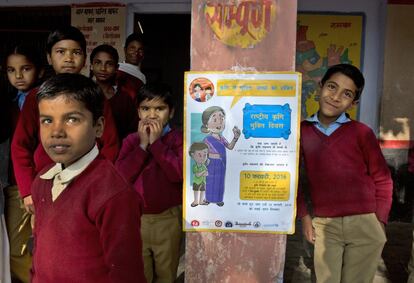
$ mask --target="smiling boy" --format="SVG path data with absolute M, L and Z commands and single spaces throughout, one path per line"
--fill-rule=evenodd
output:
M 91 80 L 79 74 L 60 74 L 46 81 L 41 87 L 38 94 L 41 142 L 48 155 L 56 164 L 48 166 L 41 171 L 33 183 L 33 197 L 36 216 L 34 234 L 35 244 L 32 274 L 32 282 L 126 282 L 145 282 L 142 262 L 140 230 L 141 202 L 139 196 L 117 172 L 111 163 L 100 155 L 96 143 L 96 138 L 101 137 L 104 127 L 103 106 L 104 98 L 100 88 Z
M 381 253 L 386 240 L 384 226 L 387 221 L 392 199 L 392 179 L 374 133 L 365 125 L 349 118 L 346 111 L 357 104 L 364 86 L 364 77 L 356 67 L 346 64 L 339 64 L 329 68 L 320 83 L 319 111 L 301 123 L 301 148 L 302 160 L 308 181 L 311 205 L 313 210 L 312 217 L 307 209 L 301 187 L 298 193 L 298 215 L 302 220 L 302 228 L 305 238 L 314 245 L 314 263 L 317 282 L 336 282 L 349 283 L 359 282 L 372 283 Z

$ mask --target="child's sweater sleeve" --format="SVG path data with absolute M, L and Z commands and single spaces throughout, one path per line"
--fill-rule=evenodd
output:
M 140 220 L 142 213 L 141 209 L 142 205 L 139 196 L 134 190 L 129 191 L 125 191 L 111 198 L 97 214 L 96 221 L 100 235 L 100 239 L 102 244 L 105 261 L 109 269 L 109 274 L 110 282 L 124 282 L 122 283 L 146 282 L 143 270 L 142 249 L 140 230 Z
M 181 131 L 174 131 L 172 139 L 172 143 L 168 145 L 160 138 L 149 146 L 148 150 L 152 155 L 167 177 L 169 181 L 175 183 L 183 181 L 183 137 Z
M 40 142 L 39 137 L 39 117 L 37 101 L 36 99 L 37 89 L 33 89 L 27 96 L 18 121 L 12 141 L 11 149 L 14 172 L 20 193 L 21 197 L 23 198 L 31 194 L 31 185 L 36 175 L 36 171 L 34 159 L 34 154 L 36 149 Z
M 387 223 L 388 217 L 391 207 L 392 199 L 393 183 L 388 166 L 384 158 L 376 137 L 372 131 L 373 130 L 368 129 L 362 137 L 360 142 L 363 144 L 362 148 L 364 156 L 367 166 L 368 173 L 372 178 L 375 184 L 376 188 L 376 214 L 379 220 L 384 223 Z
M 119 147 L 118 135 L 111 108 L 109 104 L 105 99 L 104 106 L 104 120 L 105 118 L 104 130 L 102 136 L 98 141 L 99 146 L 101 154 L 105 157 L 112 162 L 116 162 L 115 161 L 118 155 Z
M 119 173 L 131 183 L 134 184 L 136 180 L 141 173 L 144 168 L 148 158 L 149 154 L 140 147 L 139 137 L 137 133 L 132 133 L 125 138 L 122 145 L 119 155 L 115 163 L 115 166 Z

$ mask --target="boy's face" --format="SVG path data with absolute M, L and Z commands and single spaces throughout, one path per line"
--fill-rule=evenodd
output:
M 170 109 L 170 107 L 161 98 L 155 98 L 151 100 L 146 99 L 142 101 L 139 105 L 138 109 L 138 113 L 140 120 L 155 120 L 162 124 L 163 128 L 167 124 L 169 120 L 173 117 L 174 113 L 174 109 Z
M 197 150 L 192 153 L 192 156 L 196 163 L 199 164 L 204 164 L 206 162 L 208 155 L 208 150 L 207 148 L 202 150 Z
M 144 48 L 142 44 L 140 42 L 136 41 L 131 41 L 125 49 L 124 47 L 125 55 L 125 62 L 131 64 L 135 65 L 139 65 L 143 59 L 144 57 Z
M 64 73 L 80 73 L 85 64 L 86 54 L 84 54 L 82 49 L 78 42 L 71 40 L 61 40 L 54 44 L 51 50 L 51 53 L 47 55 L 48 62 L 50 63 L 57 74 Z
M 103 131 L 104 123 L 103 117 L 99 117 L 94 125 L 93 120 L 93 114 L 85 107 L 83 103 L 68 97 L 63 94 L 53 98 L 40 100 L 39 104 L 40 124 L 40 133 L 42 145 L 49 156 L 54 162 L 63 164 L 65 168 L 69 166 L 91 150 L 95 143 L 95 139 L 101 136 Z
M 353 106 L 359 102 L 354 100 L 356 94 L 357 88 L 355 84 L 352 79 L 345 75 L 341 73 L 335 73 L 329 78 L 321 88 L 320 92 L 319 107 L 320 107 L 318 117 L 320 121 L 323 125 L 328 125 L 333 122 L 344 112 L 345 112 Z
M 116 73 L 118 67 L 117 63 L 113 60 L 112 56 L 106 52 L 98 52 L 95 56 L 92 61 L 92 65 L 90 67 L 95 77 L 98 82 L 106 82 L 112 80 Z

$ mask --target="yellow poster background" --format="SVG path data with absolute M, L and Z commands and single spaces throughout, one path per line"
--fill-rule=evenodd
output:
M 326 71 L 330 66 L 341 63 L 349 63 L 361 68 L 363 56 L 363 42 L 364 24 L 365 20 L 363 14 L 336 14 L 298 13 L 297 30 L 296 71 L 302 72 L 302 115 L 303 119 L 317 112 L 319 106 L 317 93 L 320 81 Z M 357 119 L 358 115 L 358 108 L 355 107 L 348 111 L 352 119 Z

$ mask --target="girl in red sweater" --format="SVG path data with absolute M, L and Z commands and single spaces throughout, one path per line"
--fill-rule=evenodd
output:
M 10 268 L 12 273 L 12 277 L 16 278 L 23 282 L 29 282 L 29 272 L 31 265 L 31 256 L 27 248 L 27 243 L 32 231 L 30 223 L 31 215 L 22 207 L 22 203 L 11 164 L 9 164 L 8 185 L 4 190 L 5 196 L 5 212 L 7 228 L 10 246 Z M 10 129 L 7 136 L 11 137 L 17 124 L 17 120 L 20 115 L 20 111 L 23 107 L 26 97 L 30 91 L 40 83 L 43 73 L 42 63 L 38 52 L 34 47 L 26 45 L 16 45 L 9 53 L 6 59 L 5 65 L 8 81 L 15 91 L 15 95 L 7 109 L 8 113 L 8 117 L 7 121 L 11 121 L 4 127 Z

